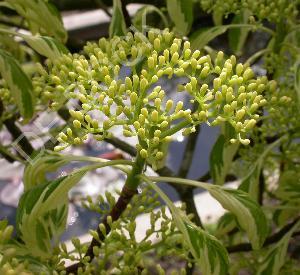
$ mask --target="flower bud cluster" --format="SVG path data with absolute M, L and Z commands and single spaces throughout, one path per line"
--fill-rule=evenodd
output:
M 154 169 L 160 168 L 164 162 L 168 145 L 172 135 L 178 131 L 183 130 L 184 136 L 194 132 L 197 124 L 205 122 L 212 126 L 217 125 L 224 121 L 231 123 L 237 132 L 237 139 L 246 144 L 242 137 L 253 128 L 259 116 L 256 111 L 267 102 L 262 94 L 267 84 L 267 78 L 255 79 L 252 70 L 247 65 L 237 64 L 235 56 L 225 59 L 223 53 L 219 52 L 215 60 L 211 59 L 210 55 L 204 55 L 198 50 L 192 52 L 189 42 L 175 37 L 167 29 L 161 32 L 149 31 L 146 38 L 141 33 L 129 34 L 124 38 L 115 37 L 110 40 L 101 38 L 98 43 L 88 43 L 84 48 L 85 56 L 77 54 L 64 56 L 59 60 L 52 62 L 48 61 L 48 72 L 40 67 L 40 75 L 35 77 L 35 90 L 43 91 L 43 97 L 50 99 L 52 108 L 57 108 L 70 99 L 75 99 L 79 104 L 76 109 L 70 111 L 73 126 L 64 133 L 59 134 L 58 139 L 61 144 L 54 149 L 61 150 L 72 144 L 80 144 L 91 134 L 100 141 L 112 135 L 111 129 L 116 126 L 122 126 L 124 137 L 137 137 L 137 150 L 141 157 L 146 158 L 148 163 L 152 164 Z M 192 96 L 192 100 L 199 107 L 193 112 L 184 106 L 182 101 L 175 102 L 166 96 L 166 92 L 158 85 L 158 80 L 163 77 L 171 78 L 176 76 L 188 78 L 188 82 L 178 86 L 178 92 L 186 91 Z M 128 67 L 132 68 L 130 74 L 126 76 L 121 76 L 120 70 Z M 138 70 L 136 64 L 142 64 Z M 95 113 L 100 114 L 101 118 L 97 117 Z
M 98 270 L 105 270 L 109 274 L 112 270 L 117 271 L 121 274 L 137 274 L 137 266 L 142 266 L 146 270 L 151 270 L 151 266 L 144 260 L 147 253 L 154 250 L 152 240 L 154 236 L 161 244 L 155 253 L 179 257 L 187 260 L 188 250 L 184 245 L 181 249 L 175 246 L 182 246 L 182 235 L 178 230 L 170 214 L 167 213 L 165 205 L 163 208 L 158 200 L 158 195 L 153 192 L 151 188 L 147 186 L 142 189 L 140 194 L 134 196 L 121 216 L 117 221 L 113 222 L 107 211 L 115 202 L 114 195 L 108 192 L 104 196 L 100 196 L 95 200 L 89 197 L 85 198 L 84 205 L 90 209 L 98 212 L 107 217 L 107 222 L 111 228 L 111 232 L 107 234 L 104 224 L 99 224 L 99 229 L 106 238 L 102 243 L 101 247 L 95 247 L 93 251 Z M 145 232 L 145 235 L 142 240 L 137 240 L 135 235 L 138 225 L 135 218 L 142 213 L 149 213 L 149 226 Z M 61 262 L 65 259 L 74 260 L 76 253 L 85 251 L 84 245 L 77 239 L 73 239 L 72 242 L 76 250 L 70 254 L 65 245 L 61 244 Z M 99 239 L 96 231 L 90 229 L 90 233 L 94 238 Z M 87 264 L 91 271 L 96 266 L 92 264 Z M 110 267 L 107 266 L 107 256 L 110 260 Z M 157 211 L 157 206 L 162 208 Z M 117 191 L 118 196 L 121 193 Z M 86 274 L 94 274 L 92 273 L 83 273 Z
M 297 1 L 283 0 L 231 0 L 227 1 L 217 0 L 201 0 L 200 2 L 202 9 L 209 12 L 216 11 L 222 14 L 227 15 L 231 13 L 239 14 L 242 10 L 246 9 L 250 11 L 252 15 L 256 16 L 259 20 L 266 19 L 272 22 L 278 22 L 279 20 L 289 18 L 289 19 L 296 18 L 297 14 L 298 14 Z

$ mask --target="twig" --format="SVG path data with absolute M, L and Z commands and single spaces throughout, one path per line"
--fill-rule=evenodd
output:
M 300 219 L 300 217 L 298 217 L 292 222 L 283 227 L 281 230 L 267 238 L 262 246 L 265 247 L 272 244 L 277 242 L 294 226 Z M 250 243 L 242 243 L 235 245 L 226 247 L 228 253 L 232 253 L 243 252 L 252 251 L 252 247 Z M 300 234 L 300 232 L 296 232 L 291 236 L 295 236 Z
M 102 0 L 94 0 L 95 3 L 97 7 L 98 7 L 104 11 L 111 19 L 112 15 L 109 10 L 107 6 L 104 4 Z
M 106 232 L 107 235 L 111 230 L 111 228 L 108 222 L 108 216 L 110 216 L 112 221 L 113 222 L 119 219 L 119 218 L 125 210 L 131 199 L 138 192 L 135 190 L 129 189 L 128 187 L 124 186 L 122 190 L 119 198 L 117 202 L 108 215 L 103 217 L 102 221 L 100 222 L 105 226 Z M 92 261 L 94 257 L 93 248 L 101 246 L 101 241 L 105 240 L 105 236 L 98 227 L 97 232 L 100 242 L 94 238 L 93 238 L 85 255 L 85 257 L 89 257 L 89 262 L 91 262 Z M 66 270 L 67 274 L 71 273 L 76 274 L 77 274 L 79 268 L 84 266 L 84 264 L 80 262 L 79 262 L 67 267 Z
M 3 122 L 9 132 L 14 140 L 20 139 L 18 143 L 21 148 L 25 154 L 26 153 L 29 157 L 34 151 L 34 149 L 31 144 L 27 138 L 15 123 L 15 118 L 13 117 L 10 118 L 3 121 Z M 25 156 L 21 156 L 25 159 L 27 158 Z

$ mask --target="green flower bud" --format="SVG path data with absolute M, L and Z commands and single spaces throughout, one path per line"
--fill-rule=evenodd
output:
M 76 128 L 81 128 L 81 122 L 78 120 L 74 120 L 73 122 L 73 126 Z
M 164 56 L 160 56 L 158 57 L 159 63 L 160 65 L 164 65 L 165 63 L 165 57 Z
M 201 56 L 203 57 L 199 58 L 198 63 L 200 65 L 209 61 L 209 60 L 208 56 Z
M 142 108 L 141 110 L 141 114 L 146 118 L 148 117 L 148 110 L 146 108 Z
M 179 56 L 178 52 L 176 52 L 172 55 L 171 62 L 171 63 L 176 64 L 179 58 Z
M 133 105 L 137 102 L 138 98 L 138 95 L 134 92 L 133 91 L 130 95 L 130 100 L 132 105 Z
M 138 136 L 143 139 L 145 138 L 145 129 L 143 128 L 139 128 L 138 131 Z
M 163 152 L 159 151 L 158 151 L 155 156 L 156 160 L 160 160 L 163 159 L 164 155 Z
M 130 78 L 128 77 L 126 77 L 125 80 L 125 86 L 127 90 L 132 90 L 132 82 Z
M 166 62 L 169 62 L 169 50 L 165 49 L 163 53 L 163 55 L 165 59 Z
M 132 137 L 133 135 L 134 134 L 130 131 L 125 129 L 123 131 L 123 135 L 126 137 Z
M 257 103 L 253 103 L 250 107 L 250 112 L 255 112 L 258 108 L 259 107 Z
M 245 127 L 246 130 L 250 130 L 255 126 L 256 122 L 256 120 L 254 119 L 250 119 L 247 123 Z
M 252 78 L 254 75 L 254 74 L 251 68 L 247 68 L 243 74 L 243 78 L 244 80 L 245 81 Z
M 176 104 L 175 111 L 175 113 L 178 113 L 183 107 L 183 103 L 184 102 L 180 101 Z
M 222 83 L 220 78 L 215 78 L 213 82 L 213 87 L 215 91 L 219 89 L 221 87 Z
M 161 128 L 165 128 L 168 127 L 169 124 L 168 121 L 164 120 L 166 121 L 163 121 L 160 125 Z
M 147 79 L 143 78 L 140 82 L 140 87 L 141 91 L 143 91 L 148 87 L 148 83 Z
M 236 65 L 236 73 L 239 77 L 242 73 L 244 68 L 243 65 L 243 64 L 240 63 Z
M 61 84 L 61 79 L 57 76 L 51 76 L 51 78 L 52 82 L 58 85 L 59 84 Z
M 134 127 L 137 131 L 140 127 L 140 123 L 137 121 L 136 120 L 133 124 Z
M 157 111 L 155 110 L 153 111 L 152 111 L 151 115 L 151 119 L 153 122 L 157 122 L 159 117 L 159 115 Z
M 111 124 L 109 120 L 104 120 L 103 123 L 103 129 L 106 130 L 110 128 L 111 126 Z
M 96 119 L 93 119 L 91 123 L 94 129 L 97 129 L 99 127 L 98 122 Z
M 148 58 L 148 66 L 150 69 L 154 69 L 155 65 L 154 59 L 152 56 Z
M 67 128 L 67 135 L 70 137 L 72 137 L 73 133 L 71 129 L 69 128 Z
M 75 137 L 77 138 L 73 138 L 75 139 L 73 140 L 74 144 L 78 145 L 82 143 L 81 139 L 79 137 Z
M 225 114 L 229 114 L 233 111 L 231 106 L 228 104 L 226 104 L 223 108 L 223 110 Z
M 147 150 L 143 149 L 141 151 L 140 149 L 140 153 L 139 151 L 141 157 L 143 158 L 147 158 L 148 157 L 148 153 Z
M 159 130 L 155 130 L 154 135 L 156 137 L 160 137 L 161 133 L 161 131 Z
M 165 108 L 166 112 L 168 112 L 172 109 L 173 105 L 173 101 L 172 100 L 168 100 L 166 103 L 166 107 Z
M 202 70 L 201 69 L 200 78 L 202 78 L 202 79 L 207 77 L 209 73 L 210 69 L 210 67 L 208 66 L 204 66 Z
M 191 58 L 190 62 L 191 66 L 193 69 L 197 69 L 198 63 L 196 59 L 195 58 Z
M 245 114 L 245 110 L 243 109 L 239 110 L 236 112 L 236 118 L 237 120 L 241 120 L 244 116 Z
M 178 51 L 178 45 L 175 43 L 173 43 L 170 48 L 170 52 L 172 55 L 176 52 Z

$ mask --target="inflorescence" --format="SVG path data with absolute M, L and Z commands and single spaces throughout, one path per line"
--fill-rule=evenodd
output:
M 263 94 L 267 89 L 273 89 L 273 85 L 264 77 L 255 78 L 252 69 L 246 64 L 237 63 L 235 56 L 226 58 L 222 52 L 218 52 L 216 57 L 213 61 L 211 56 L 202 54 L 199 50 L 192 51 L 189 42 L 175 37 L 167 29 L 163 31 L 152 30 L 145 36 L 141 33 L 128 33 L 124 38 L 116 37 L 109 40 L 101 38 L 98 43 L 89 43 L 85 46 L 83 55 L 73 54 L 64 55 L 60 59 L 53 62 L 47 61 L 48 71 L 39 66 L 40 75 L 36 76 L 33 81 L 36 94 L 41 93 L 42 100 L 51 100 L 51 108 L 58 109 L 71 99 L 79 104 L 69 110 L 74 124 L 64 132 L 60 133 L 58 137 L 60 144 L 55 150 L 60 151 L 73 144 L 82 144 L 91 133 L 96 140 L 101 141 L 112 136 L 112 129 L 117 126 L 123 127 L 123 136 L 128 137 L 137 137 L 138 141 L 136 146 L 140 156 L 147 159 L 154 169 L 159 168 L 164 161 L 166 149 L 172 135 L 181 130 L 184 136 L 194 132 L 196 125 L 203 123 L 213 126 L 228 122 L 233 126 L 236 132 L 236 138 L 232 139 L 233 143 L 238 141 L 247 146 L 250 141 L 245 136 L 254 126 L 259 118 L 258 109 L 266 104 Z M 182 101 L 174 102 L 158 84 L 160 78 L 169 78 L 180 77 L 185 81 L 178 86 L 177 92 L 188 92 L 195 107 L 194 111 L 186 107 Z M 128 76 L 123 76 L 126 70 Z

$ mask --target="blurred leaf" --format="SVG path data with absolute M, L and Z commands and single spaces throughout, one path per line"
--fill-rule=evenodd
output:
M 122 4 L 120 0 L 113 0 L 113 14 L 109 28 L 109 35 L 110 37 L 117 36 L 122 36 L 126 34 L 126 25 L 124 17 L 122 10 Z
M 214 26 L 216 27 L 207 28 L 203 28 L 193 33 L 190 38 L 191 44 L 191 48 L 195 50 L 197 49 L 199 50 L 203 48 L 204 46 L 208 45 L 209 42 L 218 36 L 226 32 L 228 28 L 228 26 Z
M 284 236 L 281 240 L 269 248 L 263 258 L 261 262 L 257 272 L 256 275 L 277 275 L 281 274 L 280 271 L 286 260 L 287 256 L 287 251 L 289 242 L 292 235 L 299 227 L 300 225 L 300 221 L 298 221 Z
M 21 16 L 27 21 L 30 31 L 34 34 L 38 33 L 47 35 L 52 36 L 61 41 L 66 43 L 67 37 L 67 33 L 64 28 L 62 20 L 60 14 L 57 10 L 54 5 L 45 0 L 34 0 L 36 1 L 28 0 L 5 0 L 8 5 L 12 8 Z
M 168 22 L 166 17 L 160 10 L 160 9 L 152 5 L 146 5 L 142 7 L 135 13 L 135 14 L 132 21 L 133 21 L 134 26 L 140 31 L 143 31 L 143 24 L 146 24 L 147 22 L 147 26 L 149 25 L 147 21 L 146 23 L 146 17 L 148 13 L 150 13 L 154 12 L 158 14 L 162 20 L 166 28 L 168 26 Z
M 243 48 L 251 28 L 249 26 L 249 29 L 245 28 L 241 29 L 242 28 L 237 28 L 229 29 L 228 36 L 229 41 L 229 45 L 231 49 L 236 55 L 240 55 L 242 54 L 242 50 Z M 249 10 L 245 9 L 240 12 L 240 14 L 235 15 L 232 21 L 232 24 L 246 24 L 248 21 L 250 13 Z
M 3 78 L 6 82 L 16 102 L 21 114 L 25 119 L 29 119 L 33 116 L 34 110 L 34 100 L 32 84 L 28 77 L 23 71 L 18 61 L 6 52 L 0 49 L 0 72 Z
M 175 25 L 176 30 L 182 35 L 184 35 L 188 34 L 192 25 L 193 21 L 193 0 L 167 0 L 167 9 L 170 17 Z

